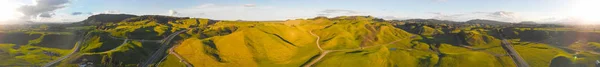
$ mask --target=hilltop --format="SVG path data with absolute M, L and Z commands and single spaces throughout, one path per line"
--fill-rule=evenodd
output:
M 119 22 L 128 18 L 137 17 L 136 15 L 122 14 L 100 14 L 96 15 L 93 15 L 84 20 L 77 24 L 88 25 L 96 25 L 100 24 L 104 22 Z

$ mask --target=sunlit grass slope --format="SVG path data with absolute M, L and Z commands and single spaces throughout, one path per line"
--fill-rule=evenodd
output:
M 162 66 L 184 66 L 180 61 L 184 60 L 198 67 L 291 67 L 306 66 L 312 61 L 318 61 L 311 66 L 322 67 L 516 67 L 512 59 L 501 46 L 501 38 L 497 31 L 503 27 L 481 24 L 468 24 L 453 26 L 442 24 L 427 24 L 396 22 L 392 22 L 368 16 L 344 16 L 332 18 L 320 17 L 308 19 L 301 19 L 282 21 L 232 21 L 222 20 L 218 21 L 198 18 L 182 18 L 158 19 L 164 16 L 145 16 L 126 19 L 120 22 L 106 23 L 95 30 L 82 46 L 81 51 L 82 56 L 70 63 L 75 64 L 82 59 L 86 59 L 100 66 L 136 66 L 145 60 L 162 45 L 155 42 L 144 42 L 132 40 L 126 41 L 112 37 L 122 38 L 152 40 L 159 40 L 177 31 L 188 30 L 178 35 L 170 45 L 179 44 L 174 51 L 184 59 L 180 59 L 171 55 L 165 55 L 166 59 L 155 64 Z M 592 48 L 588 50 L 571 52 L 567 49 L 542 43 L 526 41 L 521 41 L 524 36 L 529 35 L 531 31 L 521 30 L 514 28 L 509 28 L 514 30 L 514 35 L 507 36 L 509 41 L 531 67 L 547 67 L 553 58 L 564 57 L 574 60 L 573 64 L 593 66 L 593 61 L 598 60 L 597 54 L 593 54 L 590 50 L 597 50 Z M 597 46 L 597 43 L 590 43 L 587 45 Z M 318 55 L 326 55 L 318 60 Z M 330 53 L 323 54 L 325 50 Z M 322 47 L 322 51 L 317 47 Z
M 144 16 L 129 18 L 124 20 L 120 22 L 107 22 L 87 34 L 91 37 L 88 37 L 85 41 L 80 49 L 80 51 L 76 57 L 66 60 L 68 64 L 60 64 L 66 66 L 72 66 L 78 64 L 83 64 L 88 62 L 93 63 L 93 66 L 138 66 L 142 62 L 146 61 L 157 49 L 161 47 L 160 41 L 167 36 L 176 31 L 185 30 L 189 30 L 183 34 L 195 35 L 197 34 L 190 34 L 204 29 L 210 24 L 216 23 L 212 20 L 197 18 L 184 18 L 178 17 L 156 16 L 151 16 Z M 160 62 L 166 62 L 164 63 L 153 63 L 160 65 L 166 64 L 167 65 L 177 65 L 179 59 L 175 58 L 169 57 L 170 59 L 165 61 L 161 60 Z M 181 37 L 177 37 L 174 41 L 169 43 L 174 43 Z M 128 39 L 127 41 L 124 39 Z
M 341 50 L 329 53 L 314 65 L 319 67 L 340 66 L 350 67 L 359 66 L 395 66 L 418 67 L 416 66 L 431 67 L 439 66 L 446 67 L 512 67 L 516 66 L 511 58 L 501 46 L 501 40 L 495 29 L 485 28 L 480 27 L 493 27 L 484 25 L 469 26 L 443 32 L 444 28 L 425 26 L 413 26 L 414 28 L 400 29 L 398 24 L 388 23 L 385 21 L 378 21 L 371 17 L 361 16 L 344 16 L 333 18 L 325 18 L 319 17 L 311 19 L 304 19 L 290 20 L 279 23 L 266 23 L 244 22 L 229 21 L 219 22 L 203 32 L 198 34 L 207 34 L 207 37 L 197 37 L 185 39 L 181 44 L 176 51 L 195 66 L 302 66 L 315 59 L 320 53 L 314 41 L 316 37 L 309 35 L 311 31 L 320 37 L 319 44 L 325 50 Z M 573 53 L 568 53 L 561 49 L 543 44 L 537 44 L 523 45 L 517 40 L 511 40 L 516 49 L 531 66 L 538 67 L 548 66 L 551 60 L 559 56 L 573 58 Z M 408 29 L 413 32 L 404 31 Z
M 63 49 L 51 48 L 35 46 L 27 45 L 16 46 L 15 44 L 0 44 L 0 59 L 2 59 L 2 61 L 0 61 L 0 66 L 39 66 L 43 65 L 48 62 L 52 61 L 59 58 L 61 56 L 63 56 L 69 53 L 70 53 L 71 50 L 67 49 Z M 17 48 L 19 49 L 15 49 L 15 47 Z
M 6 41 L 4 41 L 9 43 L 5 44 L 0 44 L 0 59 L 4 60 L 0 62 L 0 66 L 39 66 L 44 65 L 44 64 L 57 59 L 60 57 L 65 55 L 71 52 L 71 50 L 70 49 L 66 49 L 54 48 L 38 46 L 38 45 L 51 44 L 49 43 L 42 43 L 46 36 L 49 35 L 58 35 L 60 34 L 49 32 L 40 32 L 28 31 L 30 32 L 18 33 L 15 32 L 6 34 L 21 34 L 30 35 L 28 36 L 23 36 L 23 39 L 18 39 Z M 10 42 L 16 43 L 19 41 L 17 40 L 25 40 L 26 43 L 23 43 L 13 44 Z M 9 37 L 19 37 L 19 35 L 15 35 L 13 36 L 9 35 Z M 36 38 L 30 39 L 32 40 L 26 40 L 31 36 Z M 39 35 L 38 37 L 34 36 L 32 35 Z M 53 45 L 56 46 L 62 46 L 60 45 Z M 63 34 L 66 35 L 70 35 L 68 34 Z
M 238 29 L 234 32 L 230 34 L 221 36 L 214 36 L 210 38 L 193 38 L 185 39 L 175 51 L 182 55 L 193 64 L 196 66 L 258 66 L 259 64 L 262 66 L 298 66 L 304 63 L 309 58 L 310 58 L 317 53 L 316 45 L 314 45 L 314 37 L 300 37 L 303 36 L 311 36 L 308 32 L 301 30 L 296 27 L 287 27 L 282 24 L 266 23 L 257 23 L 249 26 L 242 25 L 237 27 Z M 227 22 L 223 22 L 223 25 L 227 25 Z M 221 25 L 222 24 L 217 24 L 214 26 Z M 297 60 L 305 60 L 303 61 L 295 61 Z

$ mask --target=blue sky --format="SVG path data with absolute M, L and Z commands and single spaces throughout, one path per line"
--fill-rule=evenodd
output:
M 4 2 L 16 3 L 17 7 L 12 7 L 18 12 L 26 13 L 23 15 L 14 15 L 14 17 L 21 17 L 26 16 L 26 19 L 20 18 L 16 20 L 24 20 L 40 22 L 69 22 L 80 21 L 91 15 L 104 13 L 109 14 L 117 14 L 122 13 L 140 15 L 165 15 L 185 17 L 194 17 L 215 19 L 222 20 L 282 20 L 300 18 L 311 18 L 317 16 L 326 16 L 330 17 L 346 15 L 369 15 L 386 19 L 410 19 L 414 18 L 431 19 L 451 20 L 456 21 L 464 21 L 474 19 L 485 19 L 512 22 L 528 21 L 549 22 L 562 21 L 572 19 L 574 12 L 572 8 L 580 1 L 585 2 L 599 2 L 597 1 L 573 0 L 10 0 Z M 22 10 L 23 6 L 35 6 L 29 9 L 41 9 L 39 10 Z M 587 8 L 589 9 L 577 10 L 580 12 L 594 8 Z M 46 6 L 56 6 L 59 8 L 51 7 L 43 7 Z M 6 7 L 0 9 L 11 9 Z M 595 20 L 600 18 L 591 18 Z

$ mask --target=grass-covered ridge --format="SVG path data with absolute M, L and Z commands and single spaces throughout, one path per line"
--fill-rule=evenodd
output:
M 371 17 L 357 16 L 350 16 L 348 17 L 326 18 L 302 19 L 285 21 L 281 23 L 252 23 L 230 22 L 220 22 L 210 27 L 225 28 L 229 28 L 227 34 L 222 34 L 210 37 L 199 37 L 184 39 L 176 51 L 182 55 L 191 63 L 196 66 L 302 66 L 311 61 L 320 54 L 314 41 L 316 37 L 310 35 L 309 30 L 321 37 L 320 46 L 327 50 L 343 50 L 329 53 L 314 66 L 406 66 L 411 67 L 418 66 L 467 67 L 476 67 L 480 66 L 489 67 L 512 67 L 516 65 L 501 46 L 500 33 L 495 31 L 502 29 L 517 29 L 513 33 L 527 33 L 522 31 L 516 31 L 520 28 L 504 28 L 492 25 L 480 24 L 466 25 L 452 27 L 444 24 L 437 24 L 433 25 L 414 23 L 379 21 Z M 579 53 L 570 53 L 558 46 L 549 45 L 548 43 L 540 43 L 522 42 L 510 37 L 509 42 L 514 45 L 516 49 L 531 67 L 544 67 L 550 65 L 552 59 L 559 57 L 566 57 L 572 59 Z M 593 66 L 590 60 L 574 60 L 573 64 Z M 358 48 L 367 47 L 381 44 L 389 44 L 384 46 L 353 50 Z M 212 60 L 210 61 L 198 61 L 200 60 Z M 585 58 L 592 58 L 589 55 Z M 351 51 L 343 51 L 349 49 Z
M 368 16 L 343 16 L 331 18 L 322 17 L 281 21 L 239 21 L 215 20 L 199 18 L 176 17 L 147 15 L 145 16 L 128 16 L 108 22 L 94 22 L 97 26 L 76 27 L 80 28 L 95 28 L 87 31 L 78 53 L 62 62 L 57 66 L 74 66 L 90 63 L 94 66 L 109 67 L 126 67 L 139 66 L 146 61 L 160 48 L 164 45 L 164 39 L 171 35 L 175 35 L 174 39 L 166 44 L 167 48 L 173 48 L 174 52 L 166 51 L 161 55 L 157 62 L 153 62 L 149 65 L 173 67 L 186 66 L 186 63 L 198 67 L 294 67 L 311 65 L 317 67 L 516 67 L 515 63 L 502 47 L 502 37 L 506 39 L 529 65 L 533 67 L 546 67 L 553 64 L 552 59 L 565 58 L 573 62 L 559 62 L 579 66 L 595 66 L 594 62 L 598 60 L 599 40 L 592 38 L 568 38 L 572 36 L 581 37 L 572 34 L 585 34 L 590 37 L 596 37 L 598 33 L 583 31 L 568 31 L 573 29 L 566 27 L 521 27 L 528 25 L 509 24 L 511 23 L 491 24 L 484 20 L 471 21 L 467 23 L 434 20 L 430 19 L 398 21 L 384 20 Z M 28 43 L 37 44 L 38 39 L 32 38 Z M 560 41 L 561 37 L 569 41 Z M 184 31 L 180 34 L 174 34 L 179 31 Z M 39 38 L 47 38 L 40 34 Z M 61 54 L 62 50 L 55 50 Z M 309 62 L 317 61 L 313 64 Z

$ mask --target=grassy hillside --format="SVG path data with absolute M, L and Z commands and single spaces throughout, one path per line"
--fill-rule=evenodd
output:
M 483 20 L 475 20 L 465 23 L 427 19 L 414 19 L 402 21 L 389 21 L 367 16 L 342 16 L 333 18 L 319 17 L 308 19 L 301 19 L 282 21 L 239 21 L 213 20 L 201 18 L 173 17 L 165 16 L 147 15 L 145 16 L 128 16 L 118 19 L 113 19 L 108 22 L 103 22 L 96 18 L 92 24 L 100 24 L 88 32 L 76 54 L 58 64 L 58 66 L 74 66 L 88 64 L 93 66 L 124 67 L 131 67 L 138 66 L 148 60 L 160 48 L 164 45 L 164 48 L 173 48 L 173 52 L 165 51 L 163 55 L 159 55 L 158 62 L 152 62 L 151 66 L 158 66 L 177 67 L 186 66 L 186 62 L 196 67 L 287 67 L 309 66 L 320 67 L 516 67 L 515 63 L 502 46 L 502 41 L 504 37 L 531 67 L 546 67 L 553 64 L 570 64 L 570 66 L 595 66 L 595 61 L 600 59 L 598 53 L 600 40 L 593 38 L 599 35 L 595 32 L 575 30 L 569 27 L 546 27 L 538 25 L 521 25 Z M 44 43 L 46 35 L 29 35 L 37 38 L 29 38 L 24 44 Z M 36 52 L 25 49 L 34 46 L 22 46 L 18 49 L 8 48 L 12 46 L 6 46 L 0 53 L 12 50 L 20 50 L 24 52 Z M 54 51 L 62 56 L 70 50 L 50 49 L 39 49 L 41 50 Z M 14 59 L 34 63 L 49 62 L 47 61 L 35 61 L 24 59 Z M 163 41 L 170 35 L 176 36 L 172 41 Z M 566 59 L 573 62 L 557 62 Z M 184 31 L 180 34 L 173 34 L 179 31 Z M 0 58 L 6 58 L 10 56 L 0 56 Z M 29 56 L 37 56 L 33 54 Z
M 204 38 L 200 37 L 184 39 L 176 51 L 195 66 L 302 66 L 313 60 L 320 54 L 315 41 L 316 37 L 310 35 L 310 31 L 320 36 L 320 46 L 325 50 L 340 50 L 328 54 L 314 66 L 405 66 L 409 67 L 420 66 L 432 67 L 437 66 L 448 67 L 477 67 L 481 66 L 490 67 L 511 67 L 515 66 L 514 62 L 500 46 L 501 40 L 495 31 L 499 29 L 489 25 L 477 24 L 474 26 L 465 26 L 454 28 L 439 26 L 423 25 L 406 23 L 402 24 L 391 23 L 384 21 L 374 21 L 372 17 L 352 16 L 353 17 L 320 18 L 301 20 L 290 20 L 280 23 L 251 23 L 229 22 L 220 22 L 210 27 L 217 27 L 230 26 L 226 28 L 235 28 L 235 30 L 228 30 L 227 34 Z M 567 49 L 560 49 L 560 46 L 554 46 L 547 43 L 533 43 L 528 41 L 522 42 L 518 40 L 519 38 L 508 39 L 515 47 L 528 64 L 534 67 L 545 67 L 550 65 L 552 59 L 559 57 L 566 57 L 572 59 L 577 53 L 569 53 Z M 583 65 L 593 66 L 590 60 L 572 60 L 578 63 L 568 63 L 575 64 L 588 63 Z M 519 33 L 528 33 L 521 31 L 509 31 Z M 590 55 L 585 58 L 592 58 Z
M 72 50 L 66 49 L 48 48 L 44 47 L 34 46 L 28 45 L 18 46 L 14 44 L 0 44 L 0 59 L 2 59 L 5 61 L 0 61 L 0 66 L 40 66 L 46 63 L 56 59 L 69 53 Z
M 5 60 L 0 62 L 0 67 L 9 67 L 32 66 L 41 66 L 49 62 L 59 59 L 59 57 L 64 56 L 72 52 L 71 48 L 72 49 L 75 44 L 76 40 L 75 34 L 70 30 L 57 30 L 55 25 L 30 25 L 33 26 L 40 26 L 38 27 L 27 27 L 19 28 L 19 30 L 9 29 L 1 29 L 7 32 L 0 32 L 0 59 Z

